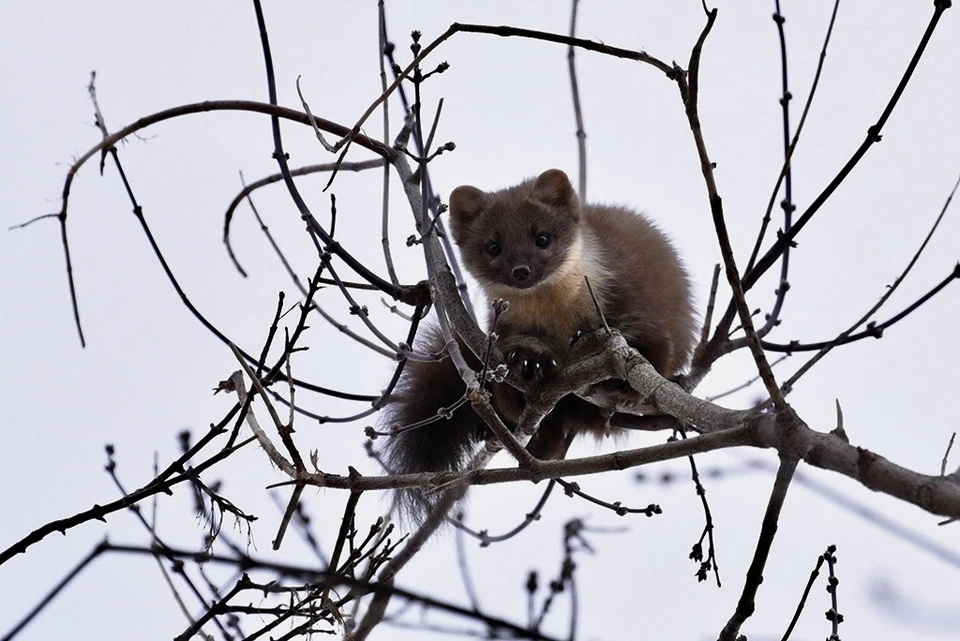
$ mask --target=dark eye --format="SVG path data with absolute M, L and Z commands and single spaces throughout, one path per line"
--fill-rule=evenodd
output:
M 546 234 L 538 234 L 535 240 L 535 245 L 539 248 L 543 248 L 547 247 L 550 243 L 550 237 Z
M 486 247 L 487 253 L 491 256 L 498 256 L 501 252 L 501 248 L 500 244 L 494 241 L 489 243 Z

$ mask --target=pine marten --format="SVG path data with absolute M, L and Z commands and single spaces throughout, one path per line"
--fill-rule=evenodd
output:
M 485 192 L 473 186 L 458 186 L 449 197 L 451 230 L 466 267 L 489 299 L 502 298 L 510 303 L 497 322 L 498 346 L 524 378 L 548 377 L 552 368 L 563 366 L 575 337 L 603 326 L 584 278 L 588 277 L 608 325 L 619 330 L 629 345 L 638 350 L 665 378 L 678 374 L 688 359 L 694 343 L 695 323 L 687 275 L 669 241 L 648 219 L 626 208 L 600 205 L 582 205 L 565 172 L 553 168 L 532 179 L 499 191 Z M 467 402 L 445 418 L 390 437 L 386 447 L 388 466 L 395 473 L 457 470 L 490 432 Z M 462 397 L 466 387 L 448 358 L 438 362 L 408 362 L 384 415 L 386 425 L 399 428 L 433 417 Z M 563 458 L 575 432 L 588 430 L 604 436 L 607 424 L 597 408 L 572 395 L 565 397 L 545 419 L 527 449 L 539 459 Z M 493 404 L 511 429 L 523 406 L 522 394 L 505 383 L 490 383 Z M 437 352 L 444 346 L 437 330 L 428 328 L 420 349 Z M 406 492 L 408 511 L 420 512 L 430 501 Z M 479 370 L 479 363 L 466 348 L 463 352 L 472 366 Z

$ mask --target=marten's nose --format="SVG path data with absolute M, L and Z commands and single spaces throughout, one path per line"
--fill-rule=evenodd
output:
M 530 268 L 524 265 L 515 267 L 512 271 L 512 276 L 514 280 L 521 283 L 527 280 L 530 276 L 531 272 Z

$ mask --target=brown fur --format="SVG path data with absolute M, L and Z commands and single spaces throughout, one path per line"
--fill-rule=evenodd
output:
M 520 356 L 515 360 L 542 363 L 541 374 L 552 360 L 562 368 L 576 333 L 596 330 L 602 325 L 583 277 L 588 277 L 607 321 L 665 377 L 677 375 L 689 357 L 694 342 L 695 324 L 686 273 L 669 241 L 649 220 L 627 208 L 597 205 L 582 206 L 565 173 L 553 168 L 534 179 L 500 191 L 486 192 L 470 186 L 457 187 L 450 196 L 450 224 L 465 265 L 489 298 L 503 298 L 511 304 L 498 323 L 499 347 L 507 354 Z M 412 472 L 456 469 L 487 433 L 484 424 L 466 405 L 446 419 L 391 439 L 387 457 L 395 471 Z M 386 419 L 398 427 L 435 415 L 439 407 L 448 407 L 463 394 L 464 385 L 448 360 L 437 363 L 408 365 Z M 562 458 L 573 436 L 583 428 L 604 435 L 607 424 L 596 408 L 573 396 L 567 396 L 545 420 L 528 448 L 539 458 Z M 505 384 L 492 385 L 494 405 L 511 425 L 523 407 L 522 394 Z M 432 334 L 426 347 L 436 352 L 443 344 Z
M 467 268 L 490 297 L 508 299 L 511 308 L 501 317 L 499 335 L 507 341 L 511 334 L 537 335 L 558 348 L 567 345 L 577 331 L 593 331 L 601 326 L 583 277 L 588 275 L 609 326 L 614 327 L 666 377 L 676 375 L 685 364 L 693 345 L 695 326 L 687 276 L 667 238 L 647 219 L 625 208 L 595 205 L 582 206 L 565 174 L 559 170 L 548 170 L 537 178 L 497 192 L 483 192 L 473 187 L 458 187 L 450 197 L 452 230 Z M 527 267 L 531 274 L 521 282 L 513 275 L 517 267 Z M 536 246 L 536 236 L 547 235 L 549 243 L 544 249 Z M 491 256 L 487 250 L 492 242 L 502 248 L 498 256 Z

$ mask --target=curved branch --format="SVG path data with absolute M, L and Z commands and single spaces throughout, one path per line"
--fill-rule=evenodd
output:
M 789 230 L 779 236 L 777 240 L 758 262 L 744 274 L 742 282 L 744 291 L 751 289 L 759 279 L 776 261 L 788 246 L 792 244 L 801 230 L 845 179 L 873 144 L 881 140 L 880 132 L 891 114 L 912 75 L 943 12 L 951 6 L 950 0 L 934 0 L 935 11 L 898 85 L 877 122 L 873 126 L 869 127 L 864 141 L 834 178 L 806 210 Z M 731 301 L 719 323 L 706 352 L 714 359 L 732 350 L 721 346 L 728 340 L 728 331 L 737 313 L 735 301 Z
M 943 279 L 940 283 L 911 305 L 883 323 L 869 323 L 865 330 L 828 341 L 809 343 L 802 343 L 795 341 L 784 344 L 761 341 L 761 346 L 768 351 L 781 352 L 788 354 L 796 352 L 815 351 L 848 344 L 870 337 L 881 338 L 884 331 L 906 317 L 936 295 L 952 282 L 960 278 L 960 263 L 958 263 L 949 275 Z
M 104 153 L 125 138 L 145 128 L 163 121 L 191 114 L 219 111 L 246 111 L 271 115 L 303 124 L 309 125 L 310 121 L 305 113 L 281 107 L 254 101 L 242 100 L 220 100 L 188 104 L 164 110 L 144 117 L 108 136 L 73 162 L 67 173 L 62 191 L 62 202 L 60 210 L 56 213 L 37 217 L 17 227 L 21 228 L 40 220 L 56 217 L 60 224 L 71 302 L 76 326 L 79 334 L 82 347 L 86 345 L 82 328 L 66 225 L 69 196 L 73 181 L 80 168 L 95 155 Z M 365 136 L 354 136 L 358 144 L 386 158 L 392 155 L 393 151 L 376 141 Z M 324 119 L 315 119 L 318 126 L 330 132 L 341 135 L 348 130 L 341 125 Z
M 476 33 L 506 37 L 518 37 L 539 40 L 572 46 L 586 50 L 652 65 L 670 78 L 674 77 L 675 72 L 672 66 L 644 52 L 610 46 L 590 40 L 542 31 L 505 26 L 496 26 L 476 24 L 454 23 L 443 33 L 425 47 L 420 52 L 402 71 L 393 82 L 367 109 L 350 131 L 338 145 L 343 145 L 343 151 L 337 162 L 341 163 L 353 141 L 356 140 L 363 125 L 370 116 L 400 85 L 402 81 L 410 77 L 413 72 L 430 53 L 445 41 L 457 33 Z M 335 169 L 327 186 L 331 184 L 337 173 Z
M 267 185 L 281 181 L 284 176 L 280 173 L 275 173 L 244 186 L 242 190 L 237 194 L 228 206 L 224 218 L 223 242 L 226 246 L 229 256 L 237 269 L 245 278 L 247 274 L 237 260 L 230 241 L 230 228 L 235 211 L 242 201 L 247 198 L 256 190 Z M 334 167 L 333 163 L 324 163 L 301 167 L 290 172 L 294 177 L 329 171 Z M 346 163 L 343 169 L 353 171 L 357 171 L 384 166 L 385 162 L 381 159 L 372 159 L 365 161 L 350 163 Z M 260 221 L 261 227 L 265 229 L 264 223 Z
M 757 281 L 775 262 L 792 243 L 801 230 L 845 179 L 871 147 L 882 139 L 881 132 L 909 82 L 944 11 L 950 7 L 951 2 L 944 0 L 936 0 L 934 13 L 898 85 L 879 118 L 868 130 L 865 139 L 837 175 L 803 213 L 792 227 L 783 233 L 766 253 L 744 277 L 742 286 L 748 291 Z

